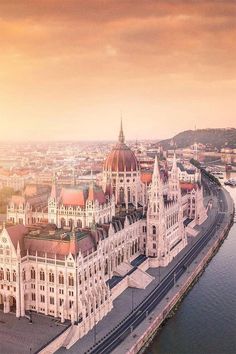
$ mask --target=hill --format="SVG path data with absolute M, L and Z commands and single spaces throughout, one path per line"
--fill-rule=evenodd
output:
M 172 138 L 161 141 L 157 144 L 163 146 L 164 149 L 171 149 L 174 145 L 178 148 L 185 148 L 190 146 L 194 144 L 194 142 L 200 143 L 205 145 L 211 149 L 220 149 L 224 147 L 236 148 L 236 128 L 229 128 L 221 129 L 208 129 L 188 130 L 180 133 L 176 135 Z

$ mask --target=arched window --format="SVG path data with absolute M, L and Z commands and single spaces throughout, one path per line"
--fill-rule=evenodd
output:
M 40 271 L 40 281 L 45 281 L 45 274 L 42 268 Z
M 77 222 L 77 227 L 80 228 L 82 227 L 82 222 L 83 221 L 79 220 Z
M 74 279 L 72 274 L 70 273 L 68 277 L 68 282 L 69 286 L 74 286 Z
M 127 192 L 128 199 L 128 203 L 132 202 L 131 201 L 131 194 L 130 187 L 128 187 Z
M 61 218 L 61 228 L 64 228 L 66 224 L 66 222 L 64 218 Z
M 54 272 L 53 274 L 52 270 L 50 270 L 49 275 L 49 281 L 50 283 L 54 283 Z
M 152 227 L 152 231 L 153 235 L 156 235 L 156 226 L 154 224 Z
M 153 212 L 156 213 L 156 203 L 154 203 L 153 206 Z
M 34 280 L 35 280 L 36 275 L 35 270 L 34 268 L 31 268 L 31 279 Z
M 61 271 L 59 274 L 59 284 L 64 284 L 64 277 Z
M 124 188 L 121 187 L 120 189 L 119 198 L 121 200 L 119 200 L 121 204 L 124 203 Z
M 26 276 L 25 269 L 23 269 L 22 272 L 23 281 L 27 280 L 26 279 Z
M 106 258 L 105 265 L 105 275 L 108 274 L 108 261 Z
M 7 281 L 11 282 L 10 281 L 10 271 L 8 268 L 6 271 L 6 277 Z
M 16 271 L 14 269 L 13 274 L 13 282 L 16 282 Z
M 73 220 L 71 219 L 69 219 L 69 227 L 72 228 L 73 226 Z
M 2 267 L 0 270 L 0 280 L 4 280 L 4 271 Z

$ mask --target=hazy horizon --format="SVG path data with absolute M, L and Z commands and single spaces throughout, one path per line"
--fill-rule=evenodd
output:
M 57 0 L 34 2 L 14 0 L 10 2 L 0 1 L 0 113 L 1 141 L 113 141 L 117 139 L 121 113 L 123 117 L 126 140 L 144 139 L 159 140 L 169 138 L 182 131 L 195 128 L 235 127 L 236 89 L 236 21 L 236 3 L 229 0 L 223 2 L 210 0 L 188 1 L 181 0 L 169 1 L 140 0 L 133 5 L 133 1 L 97 0 Z
M 101 143 L 114 143 L 118 140 L 118 136 L 113 139 L 89 139 L 85 140 L 81 139 L 79 140 L 75 138 L 76 139 L 65 139 L 51 140 L 53 139 L 45 140 L 31 140 L 27 138 L 20 140 L 1 140 L 1 137 L 0 140 L 0 144 L 2 143 L 6 144 L 10 143 L 17 143 L 21 144 L 26 143 L 36 143 L 34 144 L 41 143 L 50 143 L 92 143 L 96 142 Z M 126 139 L 125 137 L 125 141 L 130 143 L 131 142 L 133 143 L 137 141 L 145 141 L 160 142 L 167 139 L 171 139 L 175 136 L 170 136 L 163 139 L 153 138 L 146 138 L 134 139 L 136 138 Z M 222 129 L 220 130 L 229 129 L 236 129 L 235 127 L 227 127 L 219 128 L 215 127 L 217 128 L 203 128 L 204 130 L 217 129 Z M 192 130 L 190 131 L 195 131 L 194 129 L 187 129 L 179 132 L 178 131 L 176 135 L 185 131 Z M 196 131 L 197 131 L 201 129 L 196 129 Z

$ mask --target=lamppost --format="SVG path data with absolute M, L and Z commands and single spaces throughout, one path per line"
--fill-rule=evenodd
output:
M 131 291 L 131 305 L 132 311 L 133 313 L 134 303 L 134 297 L 133 299 L 134 296 L 133 291 L 134 293 L 134 289 L 132 286 Z

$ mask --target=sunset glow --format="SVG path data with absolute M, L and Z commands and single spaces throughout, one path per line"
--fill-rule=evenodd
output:
M 123 116 L 127 139 L 152 138 L 156 139 L 169 137 L 182 130 L 193 129 L 196 123 L 198 128 L 235 126 L 236 90 L 236 3 L 232 1 L 158 1 L 76 0 L 8 1 L 0 0 L 0 112 L 1 140 L 69 140 L 116 139 L 121 111 Z

